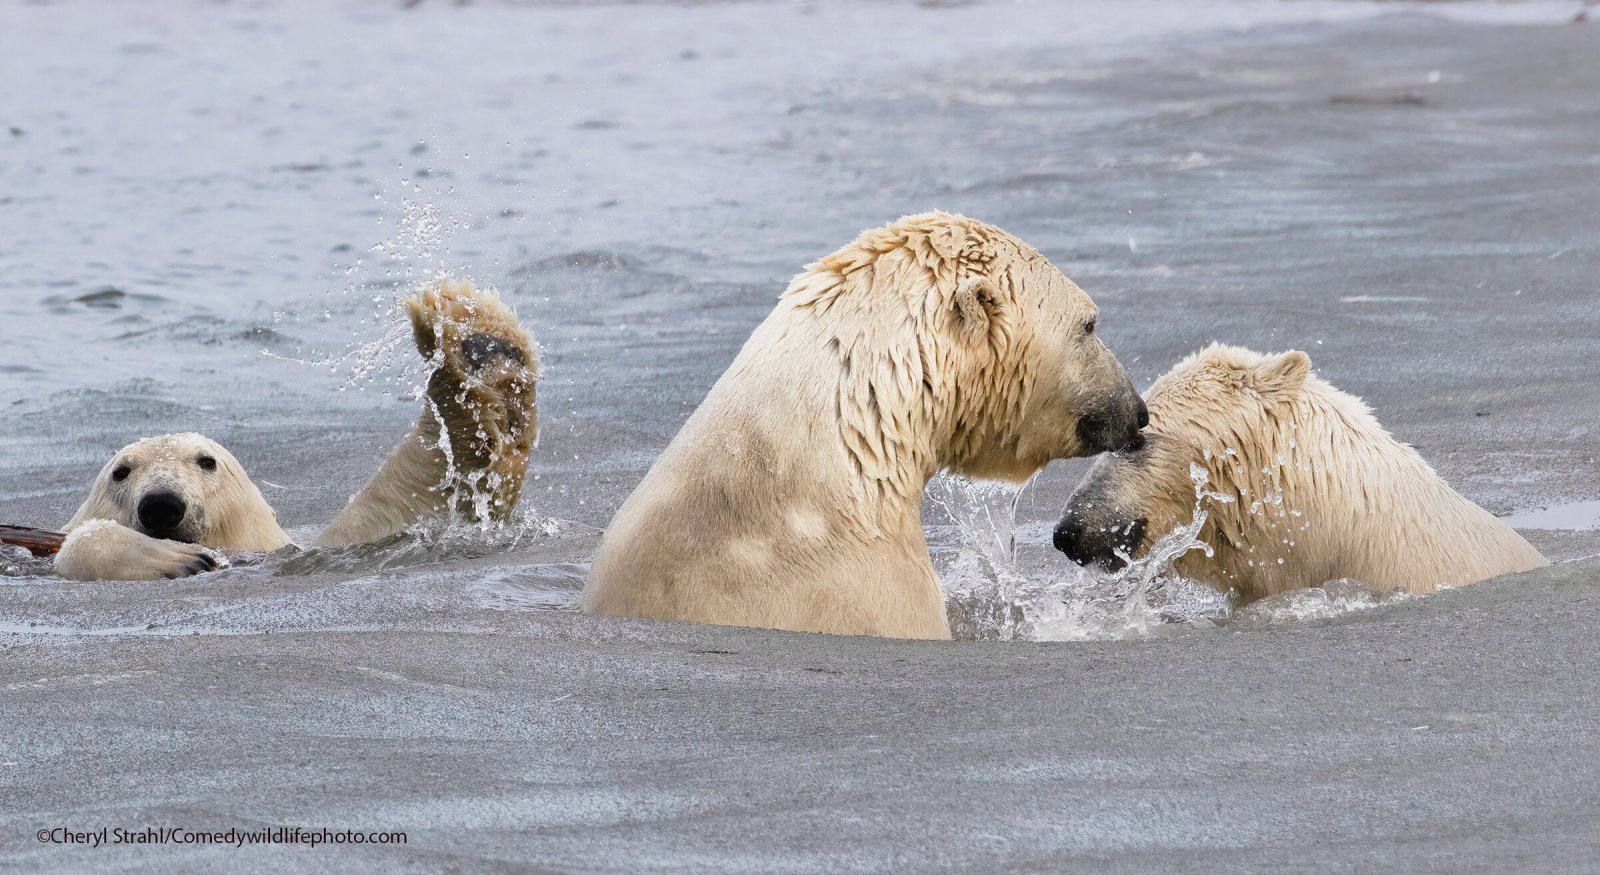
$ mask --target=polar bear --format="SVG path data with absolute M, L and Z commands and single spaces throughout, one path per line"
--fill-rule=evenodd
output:
M 1152 421 L 1143 448 L 1100 458 L 1070 498 L 1053 540 L 1071 560 L 1115 570 L 1144 553 L 1159 536 L 1192 523 L 1196 508 L 1195 465 L 1204 472 L 1207 518 L 1198 535 L 1212 552 L 1191 551 L 1175 562 L 1178 573 L 1225 590 L 1236 589 L 1245 602 L 1342 578 L 1358 579 L 1377 589 L 1423 593 L 1546 565 L 1548 561 L 1513 529 L 1453 490 L 1414 449 L 1392 438 L 1361 400 L 1312 375 L 1310 359 L 1301 351 L 1265 355 L 1216 343 L 1184 360 L 1156 381 L 1146 396 Z
M 1145 418 L 1143 404 L 1121 366 L 1095 333 L 1097 310 L 1090 298 L 1033 248 L 996 227 L 958 215 L 929 212 L 873 229 L 800 273 L 613 519 L 597 552 L 582 599 L 589 612 L 803 631 L 944 639 L 951 635 L 920 521 L 924 486 L 935 472 L 947 468 L 970 476 L 1022 481 L 1054 459 L 1135 445 Z
M 313 545 L 328 546 L 371 542 L 395 534 L 416 521 L 453 512 L 466 519 L 501 521 L 510 516 L 519 496 L 537 429 L 536 387 L 540 372 L 535 346 L 499 296 L 461 281 L 443 281 L 404 301 L 418 351 L 432 364 L 423 411 L 412 431 L 392 452 L 370 483 L 351 500 Z M 221 445 L 196 433 L 142 439 L 118 452 L 102 469 L 86 500 L 64 529 L 68 534 L 53 564 L 60 577 L 81 580 L 144 580 L 185 576 L 217 568 L 220 560 L 206 548 L 270 551 L 290 544 L 273 511 L 236 458 Z

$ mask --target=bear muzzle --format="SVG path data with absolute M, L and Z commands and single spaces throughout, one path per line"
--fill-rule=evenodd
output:
M 1107 524 L 1090 522 L 1070 509 L 1053 531 L 1053 545 L 1076 564 L 1086 567 L 1094 564 L 1105 571 L 1116 572 L 1127 566 L 1129 558 L 1142 547 L 1147 529 L 1147 520 L 1143 518 Z
M 188 514 L 188 507 L 181 497 L 174 492 L 162 490 L 148 493 L 142 496 L 137 507 L 137 516 L 140 527 L 147 534 L 153 537 L 172 540 L 190 540 L 180 536 L 179 530 Z
M 1124 453 L 1138 451 L 1144 447 L 1145 441 L 1142 431 L 1149 423 L 1148 410 L 1142 398 L 1133 394 L 1131 409 L 1093 413 L 1079 418 L 1076 429 L 1079 440 L 1091 452 L 1111 452 Z

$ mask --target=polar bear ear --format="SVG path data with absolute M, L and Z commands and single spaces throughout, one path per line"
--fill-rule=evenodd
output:
M 1264 358 L 1254 366 L 1251 381 L 1254 388 L 1262 394 L 1291 395 L 1301 390 L 1311 370 L 1311 361 L 1306 353 L 1298 350 L 1292 350 L 1277 355 Z
M 989 277 L 977 276 L 962 281 L 956 290 L 954 297 L 954 310 L 955 322 L 961 332 L 968 337 L 980 337 L 988 333 L 998 299 L 996 289 Z

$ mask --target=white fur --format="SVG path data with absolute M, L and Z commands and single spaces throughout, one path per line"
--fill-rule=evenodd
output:
M 1093 301 L 1034 249 L 997 228 L 963 217 L 933 212 L 872 229 L 799 275 L 612 521 L 596 557 L 583 597 L 585 608 L 598 613 L 848 634 L 948 639 L 948 622 L 923 535 L 919 508 L 926 481 L 941 468 L 1020 482 L 1054 458 L 1086 453 L 1075 427 L 1087 408 L 1114 410 L 1130 435 L 1139 402 L 1119 364 L 1088 329 L 1096 313 Z
M 419 351 L 434 364 L 424 410 L 415 428 L 397 447 L 365 489 L 357 494 L 317 540 L 316 546 L 372 542 L 396 533 L 419 520 L 458 511 L 469 520 L 479 513 L 480 501 L 492 521 L 507 519 L 517 502 L 537 425 L 535 387 L 540 370 L 534 345 L 498 296 L 462 282 L 445 281 L 405 301 Z M 142 580 L 182 576 L 205 570 L 206 547 L 270 552 L 290 544 L 274 513 L 237 460 L 223 446 L 198 434 L 186 433 L 141 440 L 122 449 L 103 467 L 82 507 L 65 527 L 69 535 L 54 562 L 58 575 L 79 580 L 117 579 Z M 162 540 L 141 529 L 137 511 L 142 498 L 158 490 L 179 496 L 188 510 L 174 540 Z M 496 354 L 484 354 L 482 344 L 469 355 L 468 342 L 492 338 Z M 112 474 L 127 471 L 120 482 Z
M 75 580 L 121 579 L 130 580 L 147 580 L 183 576 L 227 565 L 203 546 L 149 537 L 110 519 L 90 519 L 73 526 L 55 560 L 55 572 L 62 577 Z
M 1392 438 L 1363 402 L 1311 374 L 1311 361 L 1300 351 L 1265 356 L 1241 348 L 1214 345 L 1180 362 L 1147 393 L 1151 420 L 1147 451 L 1124 458 L 1113 455 L 1099 460 L 1068 506 L 1099 526 L 1116 527 L 1135 517 L 1148 520 L 1147 542 L 1192 520 L 1195 497 L 1188 467 L 1197 463 L 1207 472 L 1208 490 L 1230 497 L 1232 501 L 1207 500 L 1208 521 L 1201 533 L 1214 555 L 1191 552 L 1177 562 L 1178 572 L 1225 589 L 1237 589 L 1246 601 L 1339 578 L 1356 578 L 1374 587 L 1424 593 L 1549 564 L 1519 533 L 1452 489 L 1414 449 Z

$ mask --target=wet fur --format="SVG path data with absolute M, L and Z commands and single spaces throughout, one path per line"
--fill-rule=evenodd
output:
M 489 521 L 504 521 L 517 505 L 537 427 L 536 387 L 540 367 L 535 346 L 497 295 L 458 281 L 445 281 L 405 301 L 417 349 L 433 366 L 420 419 L 364 489 L 354 497 L 317 540 L 315 546 L 364 543 L 387 537 L 422 519 L 450 515 L 470 521 L 484 515 L 474 498 L 483 495 Z M 123 449 L 103 467 L 86 501 L 66 526 L 68 536 L 55 560 L 56 573 L 71 579 L 155 579 L 207 571 L 207 547 L 270 551 L 290 544 L 274 513 L 241 465 L 225 448 L 199 434 L 180 434 L 142 440 Z M 183 527 L 184 542 L 155 538 L 140 530 L 136 509 L 141 496 L 158 487 L 176 492 L 192 510 Z M 194 461 L 203 453 L 217 460 L 216 471 L 203 471 Z M 111 478 L 115 467 L 130 463 L 132 474 L 121 484 Z
M 370 484 L 355 496 L 315 542 L 315 546 L 366 543 L 395 534 L 420 519 L 451 514 L 466 520 L 480 519 L 478 499 L 487 495 L 487 519 L 498 523 L 508 518 L 517 504 L 538 429 L 536 387 L 540 372 L 536 349 L 511 312 L 494 293 L 478 292 L 464 282 L 446 282 L 405 302 L 418 352 L 433 364 L 423 409 L 414 427 L 390 455 Z
M 1548 561 L 1510 527 L 1452 489 L 1415 450 L 1391 437 L 1361 400 L 1312 375 L 1309 357 L 1297 351 L 1271 356 L 1215 344 L 1180 363 L 1147 393 L 1151 420 L 1145 451 L 1125 457 L 1107 456 L 1098 461 L 1068 505 L 1094 526 L 1117 528 L 1141 518 L 1148 522 L 1140 553 L 1155 539 L 1192 519 L 1195 497 L 1188 466 L 1201 464 L 1209 478 L 1207 489 L 1233 498 L 1233 502 L 1206 501 L 1209 518 L 1200 535 L 1214 550 L 1212 558 L 1194 550 L 1177 562 L 1177 572 L 1223 589 L 1237 589 L 1245 601 L 1342 578 L 1358 579 L 1380 590 L 1401 589 L 1423 593 L 1546 565 Z
M 1054 458 L 1088 453 L 1077 433 L 1078 418 L 1092 408 L 1132 419 L 1138 399 L 1119 363 L 1085 328 L 1095 315 L 1093 302 L 1034 249 L 993 226 L 963 217 L 932 212 L 873 229 L 801 273 L 614 518 L 597 553 L 582 601 L 596 613 L 847 634 L 948 639 L 950 630 L 919 520 L 922 494 L 928 479 L 941 468 L 1020 482 Z

